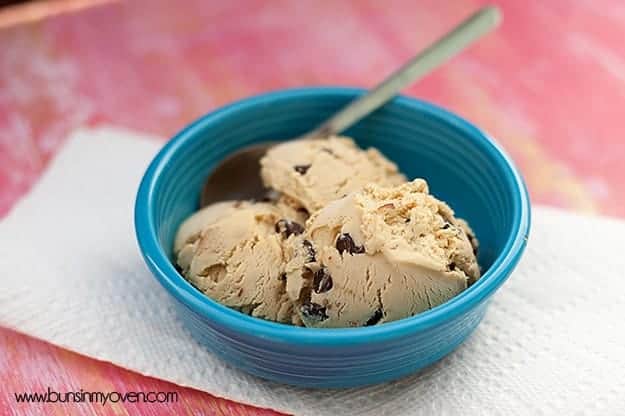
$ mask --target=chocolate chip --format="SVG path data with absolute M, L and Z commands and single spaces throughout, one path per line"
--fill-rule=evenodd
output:
M 374 313 L 366 322 L 364 326 L 372 326 L 376 324 L 381 320 L 383 316 L 383 312 L 381 309 L 377 309 Z
M 280 219 L 275 225 L 275 231 L 278 233 L 282 233 L 283 237 L 287 239 L 291 234 L 298 235 L 304 232 L 304 227 L 300 224 L 296 222 L 285 219 Z
M 455 262 L 450 262 L 452 263 L 449 263 L 448 267 L 450 271 L 454 271 L 456 269 L 456 265 Z
M 278 280 L 282 281 L 286 281 L 287 277 L 286 273 L 281 273 L 278 278 Z
M 404 222 L 407 223 L 408 223 L 412 220 L 410 218 L 406 218 Z
M 446 229 L 450 228 L 451 224 L 449 222 L 445 222 L 445 223 L 442 228 L 442 229 Z
M 321 321 L 328 319 L 326 312 L 326 308 L 316 303 L 310 302 L 305 302 L 300 308 L 300 310 L 305 317 L 316 320 Z
M 327 268 L 323 267 L 314 273 L 313 284 L 313 290 L 317 293 L 323 293 L 328 291 L 332 288 L 333 284 L 332 278 L 327 269 Z
M 305 240 L 301 243 L 306 250 L 307 254 L 306 262 L 315 262 L 316 260 L 316 252 L 312 244 L 309 240 Z
M 364 246 L 357 246 L 352 237 L 347 233 L 342 233 L 337 239 L 336 243 L 336 247 L 340 254 L 346 251 L 351 254 L 358 254 L 365 253 L 365 249 Z
M 304 267 L 301 275 L 304 280 L 309 281 L 312 279 L 313 279 L 314 273 L 310 268 L 306 267 Z M 307 295 L 309 298 L 310 292 L 310 290 L 309 291 Z M 308 289 L 310 289 L 310 288 L 308 286 Z
M 302 175 L 306 174 L 306 173 L 309 169 L 311 166 L 311 164 L 308 164 L 304 165 L 296 165 L 294 166 L 294 170 Z

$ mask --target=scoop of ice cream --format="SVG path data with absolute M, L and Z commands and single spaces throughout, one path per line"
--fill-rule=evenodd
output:
M 372 148 L 365 150 L 360 149 L 352 139 L 344 137 L 333 137 L 326 140 L 305 140 L 285 142 L 270 149 L 261 160 L 261 175 L 265 185 L 279 191 L 312 213 L 328 203 L 360 189 L 367 183 L 372 182 L 382 185 L 395 185 L 406 181 L 405 177 L 397 171 L 397 166 L 384 157 L 378 150 Z
M 382 187 L 369 183 L 362 190 L 335 201 L 313 214 L 307 223 L 307 232 L 288 242 L 294 246 L 287 249 L 287 292 L 295 303 L 305 325 L 313 327 L 347 327 L 372 325 L 408 317 L 436 306 L 454 297 L 481 276 L 469 235 L 477 241 L 465 222 L 455 218 L 452 209 L 428 193 L 426 181 L 418 179 L 395 187 Z
M 178 255 L 185 246 L 190 246 L 198 240 L 202 232 L 207 226 L 212 224 L 216 221 L 227 216 L 230 212 L 234 210 L 237 203 L 234 201 L 224 201 L 206 207 L 196 212 L 185 220 L 180 226 L 177 232 L 174 243 L 174 254 Z
M 292 219 L 293 209 L 283 203 L 265 203 L 236 202 L 231 201 L 211 205 L 190 216 L 180 227 L 174 244 L 174 254 L 181 272 L 195 287 L 216 301 L 251 315 L 275 321 L 301 325 L 300 319 L 286 292 L 284 269 L 285 265 L 283 247 L 284 243 L 304 231 L 303 225 Z

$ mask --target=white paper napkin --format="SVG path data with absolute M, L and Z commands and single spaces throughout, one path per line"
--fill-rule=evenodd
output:
M 146 374 L 237 401 L 303 415 L 461 414 L 466 415 L 497 414 L 625 414 L 625 221 L 577 215 L 547 208 L 535 208 L 530 244 L 518 270 L 495 296 L 487 315 L 475 334 L 458 350 L 434 366 L 401 381 L 360 389 L 326 391 L 301 389 L 267 382 L 233 369 L 196 344 L 175 316 L 170 299 L 146 269 L 135 242 L 132 216 L 134 198 L 141 175 L 162 142 L 120 129 L 105 128 L 75 132 L 30 194 L 24 198 L 0 224 L 0 324 L 72 350 Z

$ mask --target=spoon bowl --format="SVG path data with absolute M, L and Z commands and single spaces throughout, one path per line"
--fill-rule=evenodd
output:
M 264 142 L 248 146 L 232 154 L 219 163 L 215 170 L 208 177 L 204 185 L 200 198 L 200 206 L 203 207 L 219 201 L 230 200 L 244 200 L 249 199 L 260 200 L 264 198 L 267 190 L 263 184 L 259 172 L 259 161 L 269 148 L 279 142 Z

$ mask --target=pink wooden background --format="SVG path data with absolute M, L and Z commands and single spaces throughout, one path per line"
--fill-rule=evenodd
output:
M 101 5 L 31 23 L 0 29 L 0 217 L 33 185 L 72 128 L 86 124 L 111 123 L 167 137 L 196 117 L 234 99 L 281 87 L 326 84 L 370 86 L 483 2 L 478 0 L 318 1 L 161 1 L 138 0 Z M 625 3 L 619 0 L 505 1 L 498 1 L 506 18 L 501 30 L 406 92 L 438 103 L 463 115 L 496 136 L 521 167 L 534 202 L 625 217 L 625 41 Z M 5 329 L 0 329 L 0 414 L 156 415 L 169 413 L 231 415 L 274 414 L 173 385 L 89 359 Z M 11 392 L 44 389 L 47 385 L 62 391 L 76 389 L 131 391 L 177 390 L 181 400 L 175 405 L 39 405 L 15 407 Z

